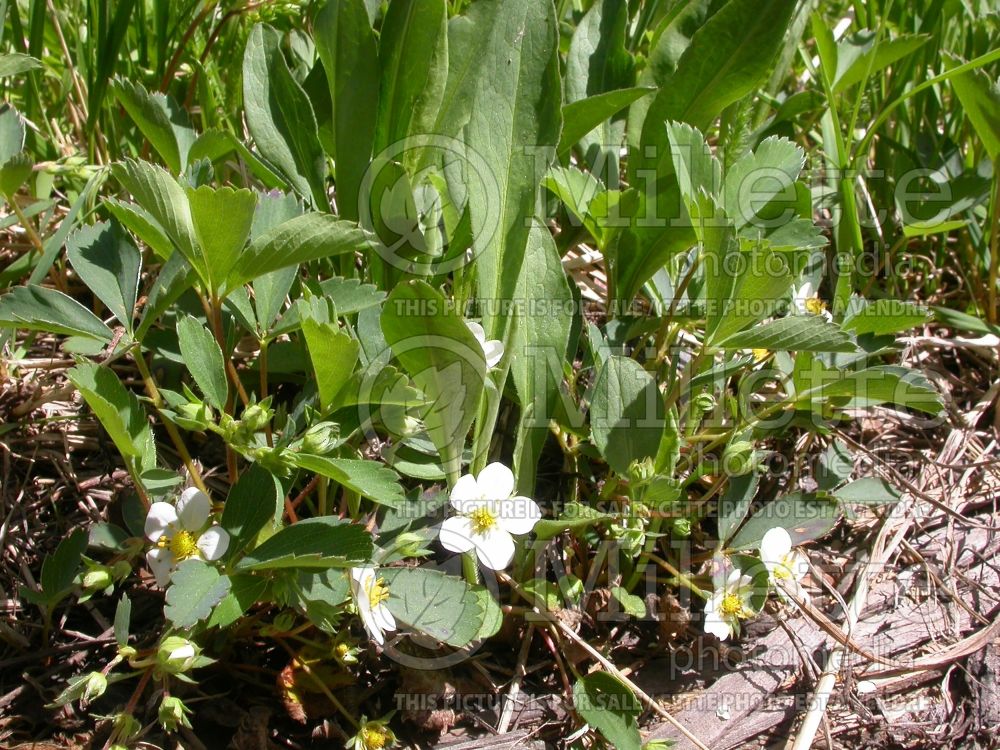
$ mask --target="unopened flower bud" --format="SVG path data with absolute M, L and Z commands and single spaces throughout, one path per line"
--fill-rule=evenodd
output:
M 169 636 L 162 641 L 157 652 L 157 664 L 160 670 L 169 674 L 179 674 L 187 671 L 193 667 L 200 653 L 199 647 L 188 639 L 178 636 Z
M 106 589 L 114 583 L 114 575 L 112 569 L 103 565 L 98 565 L 85 572 L 82 579 L 82 587 L 89 592 L 94 592 Z
M 168 696 L 163 699 L 160 705 L 158 713 L 158 719 L 163 729 L 169 732 L 175 732 L 179 726 L 190 728 L 191 725 L 187 717 L 191 711 L 180 699 L 174 696 Z
M 273 411 L 267 407 L 261 404 L 252 404 L 245 409 L 241 417 L 240 422 L 241 428 L 250 433 L 254 433 L 264 429 L 269 423 L 273 415 Z
M 636 460 L 629 465 L 629 475 L 630 481 L 634 484 L 645 484 L 652 480 L 655 476 L 655 469 L 653 459 L 648 457 L 640 461 Z
M 722 471 L 729 476 L 741 476 L 753 470 L 755 454 L 753 443 L 746 441 L 734 441 L 725 448 L 722 457 Z
M 340 429 L 338 424 L 331 422 L 321 422 L 308 429 L 302 440 L 302 450 L 307 453 L 318 455 L 324 455 L 335 448 L 340 434 Z
M 693 407 L 697 410 L 703 412 L 709 412 L 716 408 L 716 399 L 711 393 L 703 392 L 696 395 L 692 400 Z
M 108 681 L 105 675 L 99 672 L 92 672 L 87 676 L 80 699 L 81 704 L 84 706 L 103 695 L 106 690 L 108 685 Z
M 126 713 L 120 713 L 113 717 L 113 726 L 112 733 L 115 738 L 120 741 L 125 742 L 138 735 L 141 730 L 142 726 L 138 720 L 130 714 Z

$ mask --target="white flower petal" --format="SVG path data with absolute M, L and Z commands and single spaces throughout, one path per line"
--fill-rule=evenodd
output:
M 503 570 L 508 566 L 513 558 L 515 548 L 513 537 L 505 530 L 499 526 L 495 526 L 482 535 L 472 535 L 472 541 L 475 546 L 479 560 L 487 567 L 493 570 Z
M 468 512 L 476 505 L 480 505 L 483 498 L 476 478 L 471 474 L 467 474 L 460 477 L 451 491 L 450 496 L 450 501 L 453 508 L 461 512 Z
M 156 541 L 169 529 L 176 527 L 178 520 L 178 516 L 176 510 L 173 505 L 165 502 L 154 502 L 150 507 L 146 518 L 144 530 L 147 537 L 152 541 Z
M 542 515 L 538 504 L 532 499 L 521 496 L 515 496 L 498 504 L 499 518 L 500 525 L 511 534 L 520 535 L 530 533 Z
M 503 500 L 508 498 L 513 494 L 515 483 L 514 477 L 510 469 L 501 463 L 495 462 L 486 466 L 477 477 L 478 486 L 483 497 L 493 500 Z
M 195 647 L 191 644 L 186 644 L 174 649 L 169 653 L 168 658 L 171 661 L 184 661 L 193 658 L 195 655 Z
M 369 566 L 351 568 L 352 586 L 356 584 L 356 588 L 364 589 L 367 583 L 368 585 L 375 576 L 375 572 L 373 567 Z
M 168 549 L 155 548 L 150 550 L 146 553 L 147 563 L 157 583 L 160 587 L 164 588 L 169 584 L 171 575 L 176 563 L 173 553 Z
M 790 551 L 792 547 L 792 541 L 790 536 L 785 528 L 779 527 L 775 527 L 770 529 L 764 534 L 759 547 L 761 558 L 765 565 L 769 563 L 775 564 L 781 562 Z
M 733 635 L 731 625 L 716 611 L 705 610 L 704 630 L 708 634 L 714 635 L 721 640 L 725 640 Z
M 490 340 L 482 342 L 482 346 L 487 365 L 492 368 L 496 366 L 502 359 L 504 352 L 504 348 L 502 342 L 498 340 Z
M 376 607 L 372 611 L 374 620 L 383 631 L 396 631 L 396 622 L 391 612 L 384 603 Z
M 381 629 L 373 611 L 370 607 L 366 608 L 359 606 L 358 609 L 364 626 L 370 637 L 379 645 L 384 645 L 384 637 L 382 629 Z
M 486 340 L 486 336 L 484 328 L 480 323 L 474 321 L 464 320 L 465 324 L 475 337 L 482 345 Z
M 176 503 L 176 510 L 183 528 L 190 531 L 198 531 L 205 525 L 211 512 L 211 501 L 205 493 L 196 488 L 189 488 L 182 492 Z
M 446 519 L 442 524 L 439 534 L 440 541 L 444 548 L 454 552 L 466 552 L 472 549 L 474 545 L 471 520 L 464 516 L 454 516 Z
M 208 561 L 214 561 L 219 559 L 227 552 L 230 541 L 230 537 L 228 533 L 218 525 L 215 525 L 206 530 L 197 540 L 197 546 L 203 558 Z

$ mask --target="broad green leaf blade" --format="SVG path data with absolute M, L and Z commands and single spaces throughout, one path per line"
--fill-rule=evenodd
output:
M 817 457 L 813 476 L 820 490 L 829 491 L 848 480 L 854 471 L 854 458 L 845 442 L 839 439 L 835 439 L 829 444 L 824 452 Z
M 112 370 L 92 363 L 82 363 L 67 372 L 67 376 L 80 392 L 123 456 L 135 459 L 143 469 L 153 468 L 155 464 L 155 447 L 153 435 L 142 404 L 134 394 L 126 389 Z
M 284 492 L 278 479 L 259 464 L 254 464 L 244 472 L 232 487 L 226 500 L 220 524 L 230 534 L 230 545 L 225 559 L 233 559 L 254 542 L 258 534 L 270 523 L 274 525 L 280 524 L 282 513 L 284 509 Z
M 482 627 L 484 613 L 477 594 L 463 579 L 448 575 L 438 570 L 422 568 L 384 568 L 379 571 L 389 589 L 388 608 L 397 620 L 418 631 L 457 648 L 465 646 L 477 637 Z
M 732 290 L 728 299 L 718 307 L 720 317 L 710 339 L 713 344 L 777 312 L 782 300 L 792 284 L 793 276 L 788 258 L 783 254 L 764 249 L 736 253 L 724 261 L 727 265 L 724 270 L 736 271 Z
M 567 54 L 565 74 L 565 99 L 567 103 L 580 101 L 588 97 L 632 86 L 635 81 L 634 60 L 625 47 L 629 24 L 629 9 L 627 0 L 597 0 L 591 6 L 573 33 Z M 624 117 L 612 122 L 610 117 L 600 122 L 596 132 L 585 133 L 580 140 L 581 149 L 588 163 L 598 165 L 604 162 L 598 160 L 601 152 L 607 161 L 607 171 L 617 176 L 620 145 L 623 141 L 625 124 Z
M 29 55 L 18 53 L 8 53 L 0 55 L 0 78 L 4 78 L 19 75 L 23 73 L 42 68 L 42 64 L 40 60 Z
M 651 149 L 654 155 L 648 158 L 643 152 L 630 168 L 630 174 L 636 174 L 635 169 L 648 167 L 667 157 L 668 149 L 663 123 L 670 120 L 685 122 L 704 131 L 725 107 L 750 93 L 766 75 L 782 43 L 796 0 L 774 0 L 763 5 L 757 0 L 730 0 L 700 27 L 683 53 L 672 76 L 664 82 L 651 104 L 642 126 L 641 143 L 644 149 Z
M 631 462 L 656 457 L 665 424 L 662 398 L 653 377 L 632 359 L 620 356 L 609 356 L 598 376 L 591 401 L 590 416 L 593 442 L 613 470 L 621 476 L 627 476 Z
M 103 342 L 110 342 L 113 336 L 112 331 L 94 314 L 70 297 L 58 291 L 44 287 L 30 285 L 15 288 L 0 298 L 0 327 L 48 332 L 74 336 L 83 336 Z
M 1000 158 L 1000 83 L 993 81 L 985 70 L 970 70 L 953 77 L 951 81 L 956 93 L 969 120 L 982 141 L 991 160 L 995 165 Z M 945 55 L 946 67 L 950 69 L 958 66 L 965 61 L 953 55 Z
M 323 295 L 334 302 L 338 315 L 343 316 L 353 315 L 363 310 L 380 304 L 387 297 L 386 293 L 379 290 L 372 284 L 364 284 L 358 279 L 348 279 L 340 277 L 334 277 L 320 282 L 319 285 Z
M 542 176 L 539 161 L 545 158 L 544 149 L 556 147 L 561 124 L 561 80 L 559 75 L 558 34 L 553 4 L 534 0 L 506 0 L 484 48 L 478 53 L 485 59 L 478 80 L 466 141 L 469 149 L 484 160 L 496 182 L 496 191 L 472 191 L 469 197 L 479 298 L 486 302 L 482 322 L 489 338 L 505 339 L 505 317 L 498 315 L 496 301 L 513 298 L 519 276 L 539 182 Z M 480 0 L 490 4 L 496 0 Z
M 243 189 L 237 190 L 227 186 L 215 189 L 206 185 L 195 189 L 188 188 L 187 193 L 194 232 L 205 259 L 211 280 L 213 290 L 222 284 L 237 261 L 250 235 L 258 195 L 250 190 Z
M 754 151 L 746 154 L 728 169 L 725 177 L 723 206 L 727 215 L 734 220 L 738 229 L 752 222 L 759 210 L 776 198 L 795 191 L 794 184 L 804 164 L 805 155 L 802 149 L 787 139 L 770 137 L 760 143 Z
M 756 472 L 751 471 L 739 476 L 731 477 L 725 490 L 718 500 L 718 537 L 724 544 L 744 520 L 759 485 L 759 477 Z
M 121 202 L 113 198 L 105 198 L 104 205 L 112 216 L 140 240 L 146 244 L 162 260 L 167 260 L 172 256 L 174 248 L 173 243 L 165 231 L 153 217 L 147 211 L 137 204 Z
M 304 197 L 310 197 L 318 210 L 327 210 L 329 205 L 325 190 L 326 167 L 314 113 L 307 96 L 289 70 L 280 48 L 280 37 L 277 31 L 266 24 L 258 23 L 253 29 L 247 42 L 243 65 L 243 95 L 247 125 L 261 154 L 281 171 L 295 191 Z
M 757 548 L 769 529 L 777 527 L 784 528 L 789 534 L 792 540 L 793 546 L 819 538 L 833 529 L 840 515 L 838 503 L 813 494 L 803 493 L 791 493 L 776 498 L 756 512 L 737 533 L 730 542 L 729 548 L 735 550 Z
M 832 82 L 834 93 L 840 93 L 880 71 L 897 61 L 908 56 L 924 45 L 931 37 L 927 35 L 903 35 L 893 39 L 883 39 L 876 44 L 876 31 L 863 30 L 840 41 L 837 46 L 836 69 Z
M 325 412 L 330 409 L 338 395 L 350 379 L 358 358 L 360 347 L 359 343 L 333 323 L 325 323 L 306 318 L 301 324 L 315 375 L 320 398 L 320 409 Z
M 230 590 L 213 609 L 211 615 L 206 624 L 206 628 L 225 628 L 234 623 L 256 603 L 264 597 L 268 587 L 268 582 L 265 578 L 248 574 L 230 576 Z
M 163 265 L 147 296 L 141 319 L 134 335 L 137 340 L 141 341 L 147 332 L 180 296 L 196 282 L 197 274 L 181 253 L 174 253 Z
M 376 461 L 318 456 L 300 453 L 292 457 L 292 463 L 302 469 L 327 477 L 369 499 L 381 505 L 392 507 L 400 507 L 405 501 L 404 493 L 397 474 L 387 467 Z
M 330 215 L 313 212 L 301 215 L 274 227 L 253 240 L 239 257 L 228 278 L 225 288 L 226 294 L 241 285 L 249 282 L 264 274 L 283 268 L 341 254 L 370 251 L 372 241 L 369 235 L 352 222 L 339 220 Z
M 913 303 L 897 300 L 883 299 L 867 303 L 862 307 L 847 316 L 843 323 L 843 328 L 859 335 L 868 334 L 881 335 L 898 333 L 926 323 L 930 319 L 927 309 Z
M 228 400 L 228 385 L 223 354 L 214 336 L 204 323 L 189 315 L 181 318 L 177 321 L 177 332 L 180 351 L 185 364 L 202 393 L 206 402 L 218 409 L 223 409 Z
M 88 535 L 85 529 L 78 529 L 59 542 L 54 552 L 47 556 L 42 564 L 40 581 L 43 595 L 50 603 L 55 601 L 72 586 L 81 564 L 83 555 L 86 551 L 88 544 Z
M 273 569 L 347 567 L 367 561 L 371 558 L 373 547 L 371 535 L 361 525 L 344 522 L 337 518 L 320 517 L 302 520 L 283 529 L 246 555 L 236 566 L 236 570 L 269 570 Z
M 458 480 L 462 450 L 484 386 L 487 370 L 483 349 L 463 320 L 451 307 L 440 293 L 420 280 L 398 284 L 384 303 L 381 316 L 381 327 L 392 352 L 432 404 L 422 416 L 428 434 L 440 453 L 445 470 L 451 481 Z
M 679 188 L 692 219 L 703 216 L 699 203 L 703 196 L 709 196 L 718 207 L 720 201 L 720 192 L 722 188 L 722 166 L 712 153 L 701 131 L 682 122 L 667 122 L 666 128 L 674 170 Z
M 874 506 L 896 503 L 901 497 L 900 491 L 880 478 L 872 477 L 864 477 L 848 484 L 832 493 L 835 498 L 843 503 Z
M 543 185 L 564 203 L 573 218 L 582 223 L 594 238 L 600 248 L 604 245 L 605 239 L 603 231 L 590 212 L 590 206 L 604 191 L 604 185 L 591 173 L 572 167 L 552 166 L 547 172 L 542 181 Z
M 187 196 L 180 184 L 167 172 L 161 168 L 143 161 L 126 160 L 111 167 L 113 174 L 132 196 L 137 204 L 147 213 L 198 272 L 200 277 L 207 282 L 209 278 L 207 264 L 196 241 Z M 133 228 L 119 216 L 128 227 Z
M 389 6 L 382 24 L 379 39 L 379 60 L 381 72 L 374 154 L 379 157 L 387 149 L 394 150 L 410 136 L 424 136 L 432 132 L 444 93 L 448 69 L 447 9 L 445 0 L 394 0 Z M 390 154 L 391 158 L 400 162 L 412 175 L 419 162 L 419 149 L 408 148 L 401 153 Z
M 573 147 L 602 123 L 610 119 L 634 102 L 656 90 L 651 87 L 630 87 L 607 92 L 570 102 L 563 107 L 562 114 L 564 124 L 557 149 L 557 155 L 561 158 L 567 155 Z
M 771 351 L 851 352 L 858 350 L 849 334 L 844 331 L 837 325 L 818 316 L 808 315 L 790 315 L 728 337 L 718 345 L 725 349 L 765 349 Z
M 186 114 L 181 110 L 162 93 L 151 94 L 141 83 L 134 83 L 122 78 L 115 78 L 110 89 L 143 134 L 174 174 L 179 175 L 186 165 L 188 152 L 195 139 L 195 134 L 186 120 Z
M 315 43 L 325 71 L 333 107 L 335 149 L 337 201 L 341 216 L 357 221 L 359 196 L 362 180 L 371 158 L 376 126 L 380 72 L 375 36 L 363 0 L 330 0 L 315 18 Z
M 230 580 L 211 565 L 196 559 L 189 559 L 182 562 L 172 574 L 170 586 L 167 590 L 165 599 L 164 616 L 176 628 L 190 628 L 211 615 L 213 609 L 226 595 L 230 589 Z
M 25 129 L 23 120 L 19 112 L 7 102 L 0 106 L 0 164 L 6 163 L 23 150 L 25 141 Z
M 535 220 L 528 238 L 528 250 L 516 292 L 517 308 L 527 313 L 519 319 L 513 342 L 510 372 L 521 404 L 521 411 L 514 456 L 514 472 L 518 479 L 518 491 L 530 497 L 533 491 L 538 460 L 549 431 L 549 421 L 554 414 L 560 386 L 563 381 L 562 367 L 566 356 L 573 324 L 574 299 L 553 238 L 547 227 Z M 537 302 L 552 306 L 546 310 L 533 310 L 532 305 Z
M 94 294 L 128 330 L 132 331 L 132 321 L 138 292 L 141 255 L 129 237 L 117 223 L 100 222 L 91 226 L 82 227 L 67 238 L 66 251 L 75 272 Z
M 640 750 L 642 743 L 638 725 L 638 719 L 641 713 L 641 705 L 633 693 L 621 680 L 606 672 L 595 672 L 580 678 L 573 687 L 573 706 L 575 711 L 590 725 L 600 731 L 610 745 L 618 750 Z

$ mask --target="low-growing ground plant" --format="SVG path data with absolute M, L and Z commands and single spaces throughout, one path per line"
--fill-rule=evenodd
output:
M 5 271 L 0 317 L 6 357 L 22 361 L 42 337 L 55 335 L 71 364 L 64 377 L 102 428 L 128 478 L 113 515 L 64 537 L 20 596 L 37 607 L 47 643 L 57 612 L 73 602 L 113 599 L 115 655 L 70 679 L 52 703 L 90 705 L 105 719 L 102 742 L 117 749 L 192 727 L 199 678 L 212 669 L 238 669 L 252 647 L 280 666 L 275 696 L 296 721 L 330 720 L 330 735 L 359 750 L 393 746 L 404 731 L 391 702 L 370 689 L 388 669 L 444 674 L 468 665 L 504 630 L 551 650 L 552 684 L 574 713 L 561 729 L 570 742 L 639 749 L 642 711 L 671 719 L 563 614 L 585 612 L 592 627 L 664 619 L 662 601 L 678 601 L 703 638 L 734 643 L 762 609 L 810 613 L 818 582 L 806 551 L 860 506 L 892 505 L 900 490 L 875 477 L 857 478 L 843 431 L 859 414 L 885 404 L 931 426 L 943 408 L 937 388 L 899 360 L 899 338 L 933 314 L 912 300 L 915 278 L 889 273 L 912 239 L 962 231 L 985 321 L 956 310 L 985 332 L 997 319 L 997 121 L 995 18 L 970 12 L 966 38 L 891 3 L 853 3 L 853 17 L 794 0 L 708 2 L 336 0 L 323 3 L 169 9 L 162 3 L 118 3 L 116 13 L 161 13 L 152 33 L 128 15 L 117 28 L 101 9 L 94 66 L 63 73 L 87 101 L 67 103 L 82 140 L 80 158 L 52 157 L 57 119 L 31 119 L 46 108 L 51 42 L 34 40 L 0 60 L 30 95 L 0 111 L 0 188 L 33 246 Z M 909 141 L 945 108 L 950 155 Z M 59 223 L 33 219 L 53 209 L 38 187 L 43 175 L 73 198 Z M 135 597 L 161 597 L 155 622 L 134 622 Z M 964 192 L 915 191 L 907 170 Z M 898 167 L 882 181 L 865 171 L 871 159 Z M 83 36 L 61 64 L 91 53 Z M 883 207 L 892 215 L 866 224 L 863 212 Z M 362 700 L 344 701 L 346 687 L 362 686 Z M 53 34 L 69 11 L 56 9 Z

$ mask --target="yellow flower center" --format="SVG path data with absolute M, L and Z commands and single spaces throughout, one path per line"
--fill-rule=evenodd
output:
M 754 348 L 752 351 L 753 356 L 756 361 L 762 361 L 768 358 L 771 352 L 767 349 L 761 348 Z
M 826 303 L 817 296 L 806 299 L 804 303 L 805 310 L 812 315 L 821 315 L 826 309 Z
M 729 617 L 737 616 L 741 614 L 743 610 L 743 604 L 741 599 L 737 594 L 729 593 L 723 597 L 720 607 L 720 610 L 723 615 Z
M 794 580 L 795 576 L 793 567 L 796 563 L 794 555 L 790 553 L 781 558 L 781 559 L 775 567 L 773 571 L 774 577 L 789 581 Z
M 492 528 L 497 524 L 497 517 L 488 507 L 478 507 L 470 513 L 472 529 L 475 534 L 483 534 Z
M 379 578 L 373 580 L 369 586 L 367 591 L 370 607 L 374 609 L 389 598 L 389 591 L 385 584 L 383 579 Z
M 336 647 L 336 653 L 338 657 L 342 658 L 346 656 L 349 651 L 349 646 L 345 643 L 339 643 Z
M 368 750 L 380 750 L 386 746 L 387 737 L 387 733 L 384 728 L 376 726 L 364 726 L 360 732 L 360 736 L 363 746 Z
M 197 541 L 194 535 L 190 532 L 181 530 L 172 537 L 162 536 L 158 542 L 158 546 L 162 548 L 167 548 L 173 555 L 176 561 L 180 561 L 194 556 L 197 552 Z

